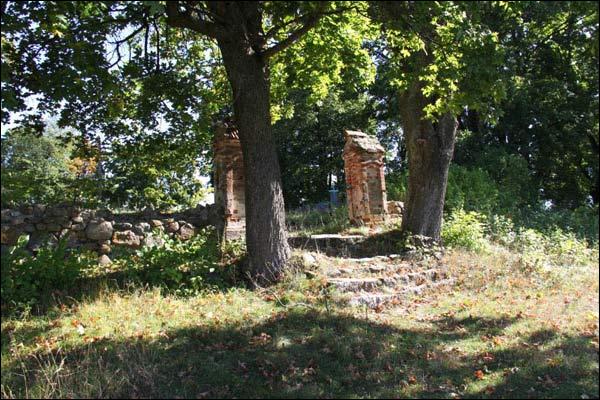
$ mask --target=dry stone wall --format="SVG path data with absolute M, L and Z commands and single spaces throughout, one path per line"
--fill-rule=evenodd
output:
M 42 205 L 32 205 L 13 209 L 5 209 L 1 211 L 1 247 L 15 245 L 21 235 L 28 235 L 27 248 L 34 254 L 42 246 L 55 244 L 64 237 L 68 247 L 92 250 L 102 255 L 110 254 L 114 246 L 134 248 L 155 244 L 158 238 L 152 233 L 155 228 L 173 237 L 188 240 L 202 228 L 211 225 L 216 226 L 220 222 L 216 206 L 202 206 L 176 213 L 166 214 L 151 210 L 138 213 L 128 213 L 116 214 L 106 210 L 90 210 L 71 205 L 46 206 Z

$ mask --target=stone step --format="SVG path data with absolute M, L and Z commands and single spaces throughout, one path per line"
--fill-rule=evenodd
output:
M 359 258 L 349 258 L 345 259 L 349 262 L 362 263 L 368 263 L 380 261 L 386 261 L 393 260 L 400 257 L 399 254 L 397 257 L 391 258 L 391 256 L 382 255 L 380 256 L 369 257 Z
M 327 282 L 329 286 L 333 286 L 341 291 L 348 292 L 368 291 L 372 291 L 376 289 L 381 284 L 379 278 L 330 278 Z
M 382 275 L 404 274 L 414 269 L 415 268 L 407 264 L 387 264 L 365 264 L 351 265 L 345 264 L 343 267 L 333 268 L 327 271 L 326 275 L 333 277 L 336 277 L 344 275 L 362 275 L 367 274 Z
M 442 279 L 447 275 L 443 269 L 437 268 L 433 268 L 422 271 L 415 271 L 407 272 L 405 268 L 398 268 L 397 265 L 376 265 L 354 268 L 339 268 L 328 272 L 327 276 L 331 278 L 355 278 L 359 279 L 374 278 L 391 280 L 399 284 L 405 284 L 417 281 L 434 281 Z
M 371 308 L 375 308 L 379 306 L 396 300 L 400 300 L 411 295 L 417 295 L 422 293 L 426 290 L 428 290 L 443 286 L 454 284 L 455 280 L 451 278 L 447 278 L 436 282 L 428 283 L 416 286 L 412 286 L 406 287 L 394 293 L 372 292 L 360 292 L 359 294 L 352 296 L 349 300 L 348 304 L 352 306 L 358 306 L 363 305 Z
M 349 300 L 348 304 L 352 306 L 359 306 L 363 305 L 371 308 L 375 308 L 380 305 L 387 303 L 400 298 L 401 294 L 396 293 L 392 294 L 374 293 L 364 293 L 353 297 Z
M 340 256 L 347 257 L 359 252 L 359 244 L 365 240 L 365 236 L 357 235 L 325 234 L 318 235 L 311 235 L 310 237 L 302 236 L 291 236 L 288 240 L 290 246 L 294 247 L 326 254 L 330 256 Z
M 343 277 L 329 278 L 327 282 L 332 286 L 343 292 L 354 292 L 363 291 L 372 292 L 379 288 L 395 288 L 399 290 L 407 290 L 415 285 L 420 285 L 437 282 L 446 278 L 446 273 L 435 269 L 430 269 L 420 272 L 410 273 L 403 275 L 382 276 L 370 277 Z

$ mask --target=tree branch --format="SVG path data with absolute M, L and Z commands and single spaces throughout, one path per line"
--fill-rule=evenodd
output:
M 114 42 L 109 42 L 112 44 L 119 45 L 125 42 L 127 42 L 138 34 L 146 28 L 146 27 L 145 23 L 138 28 L 125 37 L 125 38 L 117 40 Z
M 265 39 L 271 38 L 275 36 L 279 30 L 295 23 L 299 23 L 299 22 L 304 20 L 308 17 L 314 16 L 314 13 L 309 15 L 303 15 L 293 19 L 281 24 L 273 26 L 264 35 Z M 333 15 L 340 14 L 347 11 L 352 10 L 358 11 L 358 7 L 355 5 L 351 5 L 353 6 L 339 8 L 334 10 L 320 12 L 318 13 L 320 16 Z
M 167 1 L 166 4 L 167 24 L 174 27 L 186 28 L 216 39 L 219 35 L 219 31 L 217 25 L 214 23 L 203 20 L 193 16 L 189 11 L 185 12 L 181 12 L 179 8 L 179 1 Z
M 285 39 L 270 47 L 259 53 L 263 58 L 268 58 L 285 49 L 294 43 L 316 25 L 324 14 L 323 11 L 328 6 L 328 2 L 321 3 L 318 11 L 311 15 L 306 17 L 306 21 L 303 26 L 296 30 L 290 33 Z

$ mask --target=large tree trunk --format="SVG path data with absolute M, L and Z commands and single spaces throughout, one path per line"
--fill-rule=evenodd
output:
M 453 154 L 458 122 L 455 116 L 448 113 L 442 115 L 436 123 L 425 119 L 423 110 L 427 103 L 419 85 L 415 84 L 402 95 L 400 103 L 402 120 L 407 150 L 409 174 L 407 203 L 402 223 L 402 230 L 411 234 L 431 237 L 437 241 L 440 240 L 443 211 L 449 167 Z
M 264 284 L 280 279 L 291 252 L 287 241 L 284 202 L 281 184 L 280 169 L 271 125 L 268 63 L 256 54 L 244 38 L 240 37 L 236 40 L 219 40 L 219 45 L 230 82 L 232 86 L 234 111 L 243 151 L 245 173 L 246 241 L 250 276 L 258 284 Z
M 257 1 L 234 2 L 218 1 L 202 2 L 206 8 L 196 2 L 185 2 L 171 1 L 166 3 L 167 22 L 172 26 L 192 30 L 217 40 L 232 89 L 234 112 L 243 152 L 245 172 L 246 239 L 249 273 L 256 283 L 261 284 L 276 281 L 281 277 L 290 254 L 285 225 L 285 213 L 278 159 L 271 126 L 268 58 L 291 45 L 316 25 L 329 2 L 322 2 L 315 12 L 305 17 L 301 27 L 290 32 L 286 38 L 270 46 L 266 45 L 269 37 L 263 30 L 263 5 Z

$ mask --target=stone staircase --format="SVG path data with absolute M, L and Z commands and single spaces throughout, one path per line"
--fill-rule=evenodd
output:
M 365 258 L 331 258 L 321 254 L 316 257 L 321 258 L 320 265 L 330 265 L 327 267 L 323 267 L 321 271 L 325 278 L 328 286 L 332 288 L 353 306 L 363 305 L 372 308 L 376 308 L 386 303 L 400 301 L 412 295 L 417 295 L 429 290 L 453 284 L 454 280 L 448 275 L 446 266 L 436 259 L 427 259 L 419 261 L 406 261 L 399 255 L 380 256 Z
M 365 240 L 365 236 L 359 235 L 322 234 L 318 235 L 311 235 L 310 237 L 302 236 L 293 236 L 289 237 L 288 241 L 292 247 L 326 254 L 330 256 L 348 257 L 360 253 L 360 247 Z

